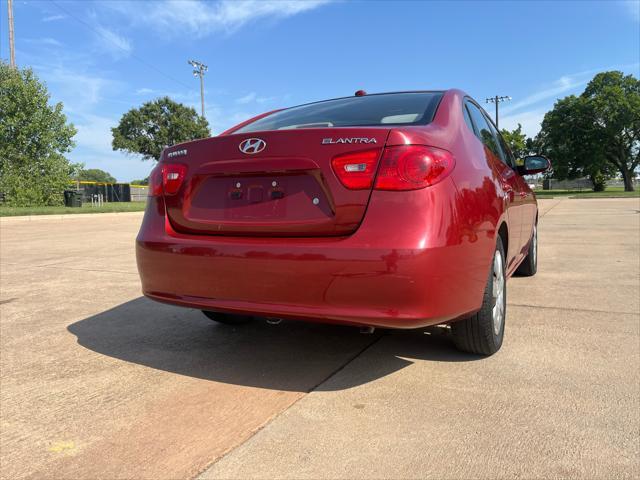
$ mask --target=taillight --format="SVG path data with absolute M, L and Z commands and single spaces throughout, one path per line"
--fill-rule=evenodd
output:
M 436 184 L 445 178 L 452 170 L 455 164 L 453 156 L 450 152 L 438 148 L 419 145 L 388 146 L 383 153 L 374 188 L 380 190 L 412 190 L 421 189 Z
M 347 188 L 353 190 L 370 189 L 372 186 L 380 150 L 376 149 L 343 154 L 335 156 L 331 161 L 333 170 L 341 183 Z
M 185 176 L 187 168 L 186 165 L 180 164 L 165 164 L 162 169 L 163 189 L 165 195 L 173 195 L 177 193 L 181 186 Z
M 162 165 L 159 164 L 154 167 L 150 173 L 149 177 L 148 188 L 148 196 L 162 196 Z
M 187 169 L 186 165 L 180 164 L 159 164 L 154 168 L 150 174 L 148 191 L 150 196 L 159 196 L 163 194 L 168 195 L 173 195 L 177 193 L 181 186 L 186 174 Z

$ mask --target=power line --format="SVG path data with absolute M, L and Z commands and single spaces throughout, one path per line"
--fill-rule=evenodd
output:
M 153 70 L 166 78 L 175 82 L 189 89 L 192 87 L 169 75 L 140 57 L 132 53 L 126 48 L 116 43 L 115 46 L 127 53 L 133 58 L 148 68 Z M 48 0 L 66 14 L 90 30 L 104 39 L 108 40 L 104 33 L 97 30 L 90 24 L 82 19 L 71 13 L 70 11 L 63 7 L 54 0 Z
M 498 107 L 500 102 L 509 101 L 512 99 L 510 96 L 500 96 L 496 95 L 495 97 L 487 98 L 486 99 L 486 103 L 495 103 L 495 118 L 496 128 L 499 129 L 499 121 L 498 117 L 499 111 L 499 107 Z

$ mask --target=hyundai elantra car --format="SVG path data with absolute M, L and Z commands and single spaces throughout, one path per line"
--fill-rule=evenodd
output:
M 518 164 L 488 115 L 474 100 L 460 90 L 367 94 L 361 91 L 350 97 L 322 101 L 266 113 L 239 124 L 218 136 L 167 147 L 150 176 L 148 204 L 137 240 L 137 261 L 145 296 L 158 301 L 202 310 L 210 319 L 226 324 L 239 324 L 256 317 L 335 323 L 371 328 L 416 328 L 448 323 L 455 345 L 462 350 L 489 356 L 502 345 L 505 327 L 507 280 L 512 274 L 535 275 L 537 267 L 537 233 L 538 211 L 535 196 L 522 176 L 548 170 L 549 160 L 540 156 L 525 157 Z

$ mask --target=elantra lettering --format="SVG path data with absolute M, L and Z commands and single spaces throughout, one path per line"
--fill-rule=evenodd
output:
M 353 137 L 351 138 L 339 138 L 335 139 L 331 138 L 325 138 L 322 140 L 322 144 L 374 144 L 378 142 L 375 138 L 357 137 Z

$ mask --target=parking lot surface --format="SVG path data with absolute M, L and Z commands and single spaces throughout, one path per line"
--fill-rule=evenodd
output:
M 640 199 L 541 200 L 539 271 L 534 278 L 512 278 L 508 283 L 507 332 L 502 350 L 488 359 L 457 352 L 443 330 L 381 332 L 363 336 L 353 328 L 288 322 L 271 326 L 262 321 L 238 328 L 215 325 L 197 311 L 158 304 L 141 297 L 135 262 L 134 241 L 142 214 L 113 214 L 0 220 L 0 478 L 416 478 L 578 477 L 585 478 L 640 478 Z

